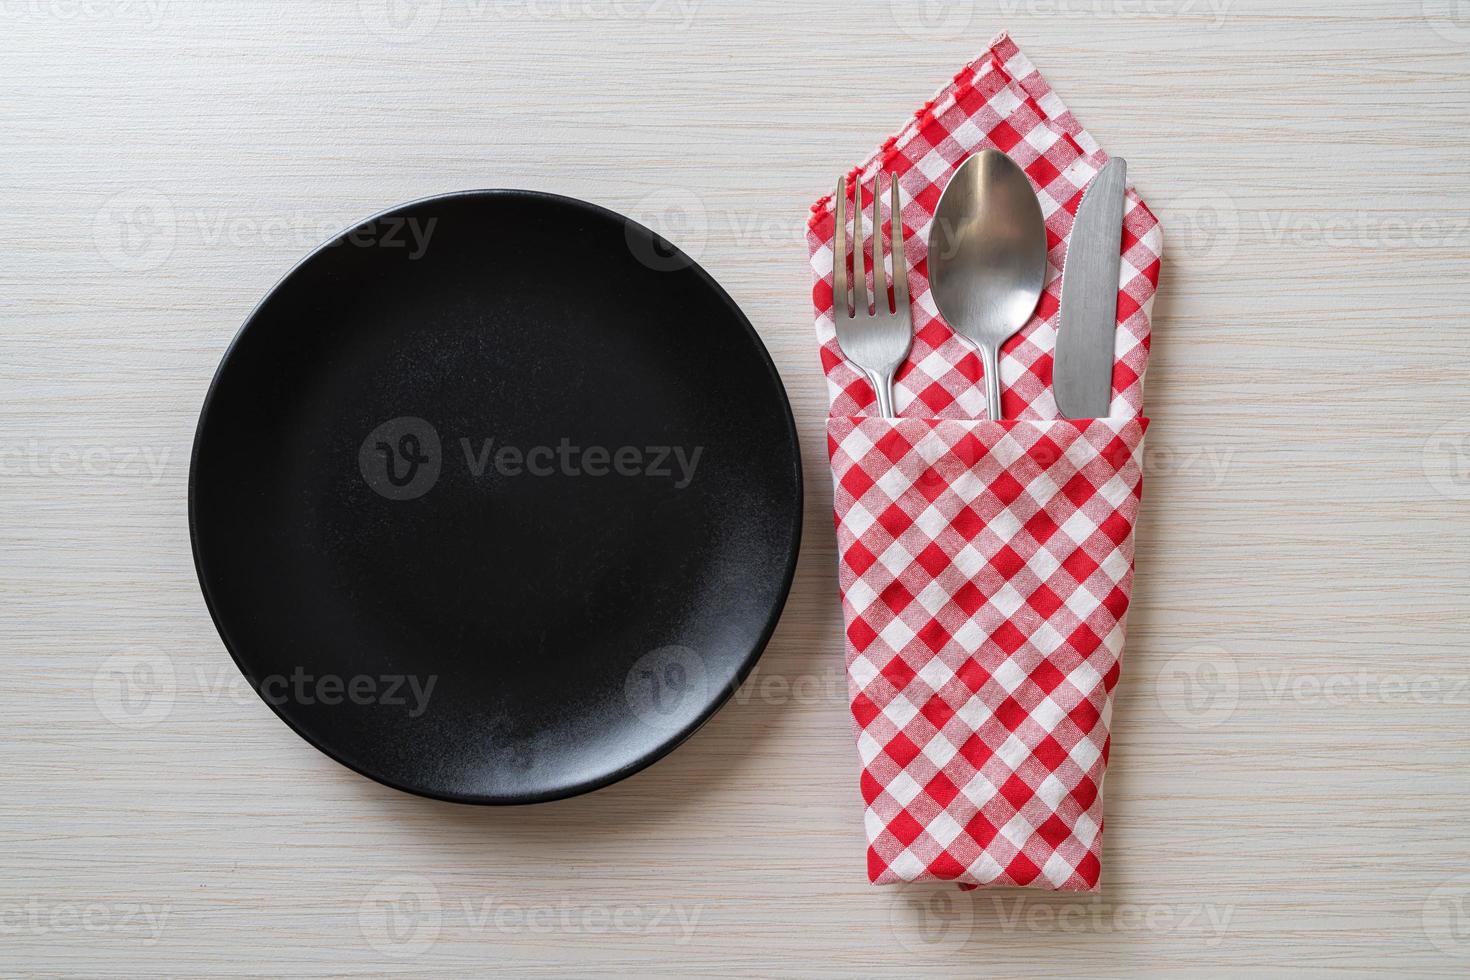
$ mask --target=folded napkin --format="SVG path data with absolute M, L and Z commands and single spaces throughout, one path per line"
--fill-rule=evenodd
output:
M 1132 190 L 1127 193 L 1111 418 L 1079 421 L 1060 419 L 1050 383 L 1067 238 L 1084 189 L 1108 159 L 1007 35 L 1002 35 L 849 177 L 869 188 L 877 173 L 898 174 L 915 326 L 913 348 L 895 383 L 896 420 L 879 419 L 871 384 L 841 355 L 833 320 L 833 200 L 815 203 L 808 229 L 818 333 L 831 402 L 828 424 L 850 697 L 861 763 L 870 879 L 875 883 L 934 880 L 1075 890 L 1094 889 L 1100 878 L 1102 800 L 1112 695 L 1117 684 L 1134 560 L 1133 537 L 1142 484 L 1143 385 L 1162 246 L 1158 222 Z M 984 148 L 1000 149 L 1022 166 L 1037 190 L 1049 236 L 1048 284 L 1034 317 L 1000 354 L 1005 421 L 986 420 L 979 357 L 940 317 L 928 288 L 926 254 L 932 214 L 950 177 L 965 158 Z

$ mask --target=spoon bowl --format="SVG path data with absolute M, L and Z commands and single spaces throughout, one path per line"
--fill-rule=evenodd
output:
M 955 173 L 940 198 L 930 235 L 929 270 L 931 290 L 939 311 L 955 332 L 974 344 L 982 357 L 989 419 L 1002 419 L 998 365 L 999 347 L 1023 327 L 1035 310 L 1045 284 L 1047 249 L 1044 218 L 1029 179 L 1021 168 L 1002 152 L 988 149 L 969 157 Z

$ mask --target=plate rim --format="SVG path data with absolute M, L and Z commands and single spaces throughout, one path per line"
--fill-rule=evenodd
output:
M 321 255 L 358 230 L 409 209 L 459 199 L 532 199 L 573 208 L 638 229 L 664 243 L 730 310 L 760 356 L 779 394 L 787 436 L 792 449 L 795 496 L 794 522 L 778 595 L 758 636 L 728 682 L 724 682 L 692 721 L 633 761 L 601 775 L 544 791 L 494 795 L 447 793 L 409 784 L 368 771 L 302 730 L 281 705 L 272 704 L 252 682 L 251 689 L 300 739 L 338 764 L 374 782 L 413 796 L 449 803 L 479 806 L 520 806 L 566 799 L 590 793 L 631 777 L 662 760 L 687 741 L 729 702 L 753 671 L 773 637 L 790 598 L 804 535 L 805 484 L 800 440 L 789 395 L 768 348 L 746 314 L 717 280 L 694 257 L 629 216 L 592 202 L 552 192 L 517 188 L 481 188 L 431 195 L 400 203 L 344 228 L 299 259 L 257 301 L 224 350 L 201 403 L 191 449 L 187 493 L 187 517 L 195 575 L 216 633 L 248 684 L 254 676 L 227 631 L 207 580 L 200 542 L 198 461 L 205 441 L 205 427 L 225 372 L 251 327 L 259 321 L 265 308 L 287 283 Z

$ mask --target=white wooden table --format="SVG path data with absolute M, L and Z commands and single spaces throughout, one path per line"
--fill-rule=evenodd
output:
M 1470 9 L 1454 0 L 1005 0 L 992 4 L 674 0 L 0 0 L 0 200 L 9 228 L 0 279 L 0 974 L 599 974 L 1171 975 L 1396 970 L 1453 976 L 1470 968 L 1470 514 Z M 239 680 L 207 617 L 190 560 L 184 496 L 193 426 L 211 373 L 246 312 L 299 256 L 343 226 L 405 199 L 484 185 L 535 187 L 583 197 L 664 226 L 735 295 L 774 353 L 799 417 L 808 483 L 806 540 L 794 593 L 758 674 L 705 730 L 663 763 L 603 793 L 536 809 L 482 811 L 393 793 L 338 766 L 295 737 Z M 808 204 L 1005 27 L 1104 146 L 1128 158 L 1135 183 L 1164 221 L 1168 250 L 1150 379 L 1151 451 L 1136 589 L 1108 789 L 1104 889 L 1096 896 L 874 889 L 865 883 L 856 763 L 843 691 L 833 538 L 803 231 Z

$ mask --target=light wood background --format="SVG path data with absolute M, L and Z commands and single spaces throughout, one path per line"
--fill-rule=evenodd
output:
M 393 0 L 241 0 L 0 0 L 0 209 L 8 223 L 0 286 L 0 973 L 47 975 L 649 974 L 1218 975 L 1400 971 L 1453 976 L 1470 968 L 1470 520 L 1470 184 L 1470 6 L 1454 0 L 1007 0 L 993 4 L 660 0 Z M 225 347 L 254 302 L 304 253 L 340 228 L 405 199 L 481 186 L 537 187 L 590 199 L 655 224 L 697 256 L 746 309 L 775 356 L 798 414 L 808 482 L 806 546 L 786 616 L 753 682 L 689 745 L 621 786 L 561 804 L 506 812 L 436 804 L 389 791 L 336 765 L 299 740 L 238 682 L 194 582 L 186 522 L 187 455 L 204 390 Z M 855 759 L 843 692 L 830 501 L 802 229 L 809 203 L 1005 27 L 1104 146 L 1128 158 L 1135 183 L 1164 221 L 1168 251 L 1150 376 L 1151 452 L 1135 599 L 1108 781 L 1104 889 L 1095 897 L 867 886 Z

